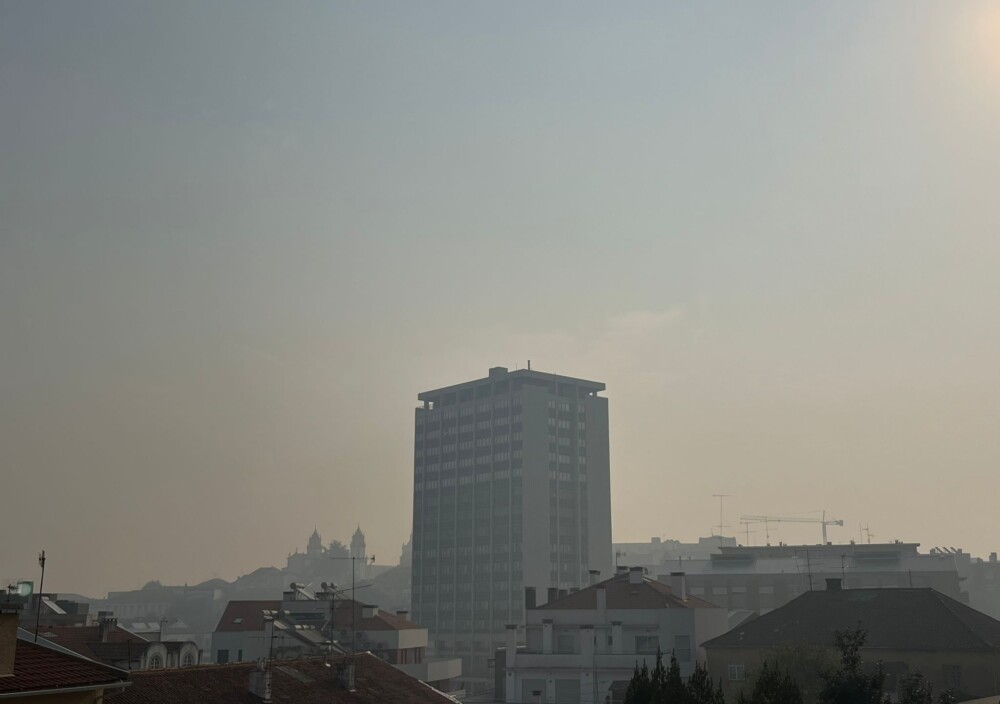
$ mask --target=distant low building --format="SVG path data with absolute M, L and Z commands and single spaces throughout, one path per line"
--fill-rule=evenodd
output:
M 963 588 L 967 592 L 970 605 L 975 608 L 988 614 L 994 618 L 1000 619 L 1000 564 L 996 552 L 990 553 L 988 559 L 974 558 L 960 550 L 951 549 L 951 553 L 959 565 L 959 573 L 963 580 Z M 931 554 L 947 552 L 943 549 L 933 548 Z
M 190 641 L 166 641 L 150 640 L 120 627 L 115 618 L 104 618 L 95 626 L 58 626 L 39 629 L 39 637 L 88 658 L 127 671 L 151 669 L 167 669 L 196 666 L 201 663 L 201 653 L 197 645 Z
M 735 538 L 726 536 L 713 535 L 708 537 L 699 537 L 695 543 L 687 543 L 677 540 L 654 537 L 648 542 L 621 542 L 611 544 L 615 563 L 646 567 L 652 575 L 662 571 L 657 568 L 680 559 L 706 559 L 711 555 L 718 552 L 721 547 L 734 547 L 738 544 Z
M 919 554 L 917 543 L 871 544 L 785 545 L 743 547 L 720 546 L 719 552 L 704 559 L 683 559 L 662 565 L 656 574 L 667 575 L 671 571 L 684 570 L 691 593 L 729 610 L 734 618 L 732 625 L 752 613 L 764 613 L 782 606 L 803 593 L 825 588 L 826 578 L 841 578 L 846 588 L 904 587 L 928 587 L 966 604 L 968 598 L 960 588 L 960 578 L 954 555 L 937 553 Z
M 938 690 L 952 689 L 961 700 L 1000 693 L 1000 622 L 931 588 L 875 588 L 843 589 L 839 578 L 829 578 L 826 589 L 807 592 L 771 612 L 745 622 L 726 633 L 705 643 L 710 676 L 722 682 L 728 698 L 735 695 L 776 648 L 832 649 L 835 631 L 860 627 L 868 633 L 862 656 L 868 661 L 882 660 L 888 676 L 887 688 L 892 692 L 901 676 L 918 671 Z
M 271 659 L 276 661 L 335 652 L 369 651 L 404 672 L 444 692 L 461 693 L 454 683 L 461 675 L 461 660 L 457 658 L 430 658 L 427 654 L 428 639 L 427 630 L 408 619 L 406 611 L 394 614 L 350 599 L 331 599 L 334 593 L 324 590 L 313 595 L 294 583 L 281 600 L 249 601 L 232 601 L 221 618 L 213 638 L 213 655 L 217 663 Z

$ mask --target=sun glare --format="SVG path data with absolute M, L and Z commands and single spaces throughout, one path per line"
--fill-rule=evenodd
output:
M 975 56 L 975 60 L 994 76 L 1000 77 L 1000 3 L 990 2 L 979 5 L 975 10 L 972 16 L 971 39 Z

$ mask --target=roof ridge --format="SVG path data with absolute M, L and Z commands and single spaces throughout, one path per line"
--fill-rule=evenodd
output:
M 984 645 L 990 648 L 997 648 L 1000 643 L 993 643 L 985 639 L 979 632 L 966 622 L 964 618 L 957 613 L 951 604 L 956 604 L 969 610 L 976 614 L 992 618 L 989 615 L 979 611 L 933 589 L 934 588 L 928 588 L 932 595 L 955 619 L 961 626 Z

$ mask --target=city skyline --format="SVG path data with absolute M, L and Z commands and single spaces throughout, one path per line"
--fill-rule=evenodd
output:
M 413 400 L 419 391 L 477 377 L 489 366 L 524 367 L 606 382 L 610 401 L 611 506 L 615 541 L 706 536 L 719 519 L 714 494 L 728 494 L 727 517 L 825 510 L 846 522 L 829 539 L 858 539 L 858 523 L 869 524 L 877 539 L 957 546 L 982 557 L 996 550 L 1000 399 L 1000 214 L 1000 12 L 993 3 L 758 3 L 730 6 L 681 3 L 567 4 L 169 2 L 11 2 L 0 4 L 0 499 L 0 513 L 18 538 L 0 545 L 0 575 L 35 579 L 39 551 L 47 552 L 46 588 L 88 594 L 160 581 L 185 583 L 281 563 L 313 528 L 344 541 L 360 522 L 372 553 L 394 561 L 411 527 Z M 819 529 L 781 527 L 784 541 L 818 540 Z

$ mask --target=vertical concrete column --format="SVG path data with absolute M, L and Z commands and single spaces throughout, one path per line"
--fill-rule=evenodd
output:
M 517 624 L 506 624 L 505 661 L 505 667 L 509 670 L 515 665 L 515 661 L 517 648 Z
M 587 667 L 592 661 L 595 653 L 594 630 L 594 625 L 580 625 L 580 650 L 581 660 Z
M 543 619 L 542 623 L 543 625 L 543 644 L 542 649 L 543 653 L 553 653 L 553 623 L 552 619 Z
M 625 652 L 623 648 L 623 629 L 621 621 L 612 621 L 612 653 L 621 653 Z

